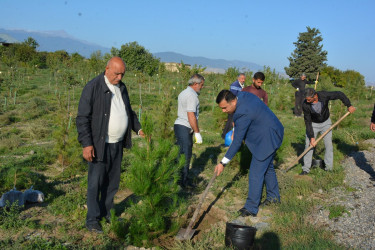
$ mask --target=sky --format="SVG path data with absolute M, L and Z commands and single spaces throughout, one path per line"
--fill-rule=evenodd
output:
M 189 0 L 105 0 L 0 0 L 0 28 L 34 31 L 64 31 L 73 37 L 110 48 L 114 47 L 119 48 L 126 43 L 136 41 L 152 53 L 169 51 L 191 56 L 199 56 L 215 59 L 240 60 L 267 66 L 284 73 L 284 68 L 289 66 L 288 58 L 296 47 L 293 43 L 297 41 L 299 33 L 307 31 L 306 27 L 317 28 L 321 32 L 323 49 L 327 51 L 327 64 L 341 70 L 355 70 L 364 75 L 367 83 L 375 86 L 375 0 L 317 0 L 313 1 L 281 0 L 265 0 L 261 1 L 243 0 Z

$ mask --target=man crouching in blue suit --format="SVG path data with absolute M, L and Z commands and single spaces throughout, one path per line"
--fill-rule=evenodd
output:
M 277 149 L 281 146 L 284 133 L 284 127 L 272 111 L 256 96 L 247 92 L 241 92 L 236 96 L 228 90 L 222 90 L 218 95 L 216 101 L 222 111 L 229 114 L 234 113 L 233 119 L 234 123 L 234 135 L 233 140 L 229 148 L 221 162 L 215 167 L 215 171 L 218 177 L 221 174 L 225 167 L 234 156 L 240 148 L 243 140 L 252 154 L 252 158 L 249 171 L 249 187 L 248 196 L 244 207 L 239 210 L 241 217 L 250 216 L 255 217 L 258 212 L 262 194 L 263 182 L 266 186 L 266 198 L 264 205 L 280 202 L 279 188 L 273 162 Z

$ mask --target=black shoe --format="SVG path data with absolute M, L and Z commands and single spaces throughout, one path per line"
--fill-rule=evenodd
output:
M 101 225 L 97 222 L 95 223 L 86 224 L 86 228 L 91 232 L 99 233 L 99 234 L 103 233 L 103 231 Z
M 303 171 L 299 174 L 300 176 L 307 175 L 308 175 L 308 172 L 304 171 Z
M 241 217 L 245 217 L 249 216 L 256 217 L 256 214 L 254 214 L 250 212 L 245 208 L 244 207 L 242 208 L 237 212 L 239 212 Z
M 277 200 L 274 201 L 268 200 L 267 199 L 259 205 L 262 207 L 265 206 L 269 206 L 273 204 L 278 204 L 281 202 Z
M 111 223 L 111 216 L 105 216 L 105 218 L 104 216 L 105 220 L 107 223 Z
M 190 188 L 196 188 L 196 186 L 193 182 L 192 180 L 188 180 L 186 184 L 187 187 Z

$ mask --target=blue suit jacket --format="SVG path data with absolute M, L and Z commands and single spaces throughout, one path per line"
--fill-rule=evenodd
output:
M 242 89 L 242 88 L 238 80 L 237 80 L 230 85 L 230 90 L 233 94 L 237 96 L 240 91 L 241 93 Z
M 282 143 L 284 132 L 284 127 L 272 111 L 255 95 L 247 92 L 239 92 L 237 98 L 237 104 L 233 119 L 235 125 L 234 128 L 234 136 L 233 141 L 228 150 L 225 157 L 231 160 L 240 148 L 243 140 L 253 155 L 257 160 L 262 161 L 268 157 L 280 147 Z

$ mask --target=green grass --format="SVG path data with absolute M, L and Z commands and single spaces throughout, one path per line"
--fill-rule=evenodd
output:
M 350 215 L 350 212 L 344 207 L 346 206 L 338 205 L 333 205 L 329 207 L 329 219 L 334 219 L 340 217 L 345 213 L 349 215 Z
M 5 192 L 12 188 L 15 182 L 18 190 L 23 190 L 31 186 L 45 193 L 46 201 L 40 209 L 30 208 L 24 211 L 13 211 L 6 217 L 2 217 L 0 248 L 29 249 L 41 248 L 46 249 L 60 249 L 121 248 L 127 244 L 126 236 L 124 240 L 114 234 L 116 225 L 104 224 L 104 234 L 99 236 L 88 236 L 84 226 L 86 212 L 85 205 L 87 182 L 87 165 L 81 158 L 82 149 L 77 141 L 77 134 L 74 122 L 81 92 L 87 80 L 95 76 L 93 72 L 61 68 L 54 76 L 50 70 L 19 70 L 26 76 L 18 80 L 12 91 L 17 90 L 17 100 L 14 106 L 8 87 L 0 84 L 0 191 Z M 296 165 L 287 175 L 277 171 L 282 203 L 278 206 L 272 206 L 268 230 L 256 233 L 255 248 L 266 249 L 342 249 L 333 240 L 333 234 L 323 228 L 318 228 L 308 222 L 308 217 L 316 205 L 328 207 L 333 220 L 347 212 L 344 207 L 326 204 L 323 197 L 329 197 L 330 188 L 342 186 L 350 193 L 355 189 L 343 183 L 344 170 L 340 163 L 350 152 L 370 148 L 363 140 L 374 138 L 368 127 L 375 97 L 368 95 L 364 92 L 361 99 L 351 100 L 357 111 L 345 119 L 333 132 L 334 154 L 334 171 L 328 173 L 318 169 L 312 169 L 309 178 L 295 178 L 301 170 L 301 164 Z M 176 213 L 172 215 L 170 224 L 166 234 L 159 237 L 159 241 L 148 242 L 143 245 L 157 245 L 175 249 L 207 249 L 207 245 L 214 249 L 224 249 L 225 223 L 224 219 L 219 220 L 204 230 L 191 242 L 174 242 L 173 237 L 181 224 L 187 223 L 180 218 L 187 212 L 189 204 L 196 204 L 199 196 L 203 191 L 213 173 L 214 166 L 224 156 L 226 149 L 222 147 L 221 133 L 227 115 L 222 113 L 214 101 L 218 89 L 228 88 L 230 83 L 225 80 L 224 76 L 215 74 L 206 78 L 205 86 L 200 95 L 200 109 L 199 124 L 203 140 L 203 145 L 194 145 L 193 170 L 197 189 L 190 193 L 181 193 L 182 201 Z M 140 85 L 133 72 L 127 72 L 123 80 L 127 84 L 133 109 L 138 113 L 142 98 L 142 116 L 145 112 L 156 118 L 155 125 L 156 132 L 166 127 L 170 129 L 170 135 L 174 136 L 172 129 L 177 112 L 177 95 L 187 87 L 178 73 L 169 73 L 160 77 L 160 92 L 158 79 L 154 77 Z M 305 127 L 303 119 L 294 118 L 292 111 L 294 104 L 294 90 L 286 80 L 278 83 L 267 84 L 266 89 L 269 94 L 269 106 L 285 127 L 285 134 L 282 146 L 277 152 L 275 166 L 286 164 L 303 152 L 305 141 Z M 236 218 L 236 212 L 243 204 L 247 195 L 248 185 L 247 171 L 250 161 L 250 155 L 245 146 L 224 170 L 223 174 L 213 183 L 211 201 L 215 200 L 213 207 L 229 220 Z M 331 101 L 331 118 L 334 122 L 347 112 L 340 101 Z M 65 71 L 73 71 L 80 83 L 71 90 L 61 78 Z M 122 171 L 126 172 L 134 153 L 125 149 Z M 123 201 L 117 207 L 116 216 L 128 215 L 129 204 Z M 37 218 L 40 210 L 44 213 L 47 219 L 16 220 L 29 212 Z M 317 146 L 314 157 L 324 159 L 324 147 L 322 143 Z M 33 228 L 43 232 L 43 237 L 25 238 Z M 351 98 L 351 93 L 328 84 L 323 86 L 329 90 L 342 90 Z M 65 130 L 70 112 L 73 119 L 70 129 Z M 120 189 L 127 188 L 126 179 L 122 178 Z M 6 67 L 0 63 L 0 71 L 7 72 Z M 142 144 L 141 140 L 134 138 L 134 144 Z M 18 231 L 17 237 L 11 234 L 12 229 Z M 3 104 L 6 96 L 8 101 L 6 109 Z M 172 104 L 168 107 L 168 97 Z

